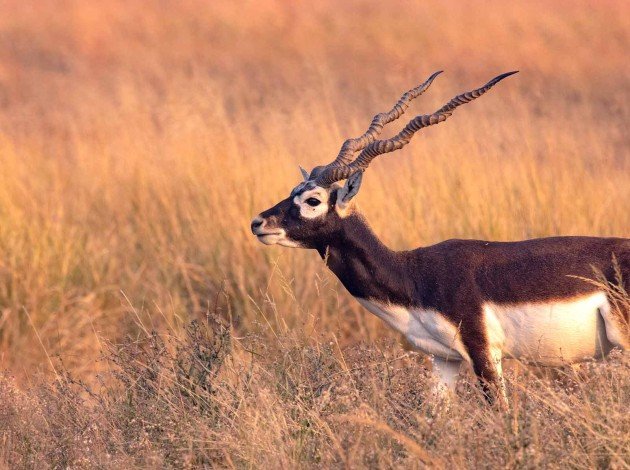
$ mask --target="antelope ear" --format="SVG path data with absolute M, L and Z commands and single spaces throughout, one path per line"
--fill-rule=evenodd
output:
M 346 181 L 343 187 L 338 190 L 337 197 L 337 206 L 342 210 L 346 208 L 348 204 L 351 200 L 358 192 L 361 185 L 363 171 L 358 171 L 349 177 Z
M 303 178 L 304 178 L 304 181 L 306 181 L 308 180 L 310 175 L 309 174 L 303 167 L 299 166 L 299 168 Z

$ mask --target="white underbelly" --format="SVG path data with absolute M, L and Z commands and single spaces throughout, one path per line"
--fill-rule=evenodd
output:
M 543 365 L 556 365 L 599 358 L 608 353 L 612 346 L 606 336 L 606 332 L 600 309 L 607 310 L 609 307 L 606 295 L 602 292 L 570 300 L 506 305 L 489 303 L 484 305 L 484 317 L 486 324 L 488 338 L 492 346 L 500 348 L 504 356 L 537 362 Z
M 470 359 L 461 341 L 458 329 L 447 320 L 440 313 L 433 309 L 411 308 L 389 304 L 385 304 L 358 298 L 356 299 L 368 310 L 386 322 L 390 327 L 403 334 L 408 342 L 416 349 L 446 360 L 453 360 Z
M 575 299 L 550 302 L 511 304 L 487 303 L 483 305 L 483 313 L 489 347 L 501 350 L 503 357 L 535 362 L 542 365 L 559 365 L 603 357 L 614 347 L 607 338 L 605 325 L 599 310 L 606 312 L 611 308 L 603 291 L 593 294 Z M 383 320 L 391 327 L 405 336 L 406 340 L 416 349 L 446 360 L 471 360 L 462 342 L 458 328 L 436 310 L 387 304 L 356 298 L 364 307 Z

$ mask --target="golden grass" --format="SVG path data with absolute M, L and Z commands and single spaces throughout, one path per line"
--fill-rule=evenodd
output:
M 105 344 L 154 330 L 178 336 L 187 322 L 213 312 L 230 321 L 235 337 L 254 335 L 266 356 L 251 372 L 259 382 L 277 380 L 278 354 L 293 354 L 279 345 L 291 331 L 300 337 L 295 354 L 310 354 L 332 341 L 339 352 L 391 334 L 350 299 L 314 253 L 260 246 L 248 232 L 251 217 L 285 196 L 298 179 L 297 163 L 309 168 L 333 158 L 344 138 L 361 133 L 376 112 L 388 109 L 401 94 L 439 68 L 447 70 L 409 110 L 409 115 L 434 110 L 457 93 L 480 85 L 501 71 L 522 70 L 479 100 L 457 111 L 447 123 L 426 130 L 405 149 L 373 163 L 357 201 L 378 235 L 393 248 L 407 248 L 456 237 L 510 240 L 557 234 L 630 235 L 630 161 L 628 149 L 629 48 L 628 6 L 622 1 L 482 2 L 335 2 L 182 2 L 9 0 L 1 2 L 0 29 L 0 354 L 2 367 L 11 370 L 24 386 L 34 381 L 34 370 L 50 375 L 53 367 L 93 381 L 93 372 L 113 367 L 109 361 L 95 362 Z M 314 465 L 313 454 L 298 449 L 317 443 L 321 463 L 405 465 L 418 453 L 395 435 L 402 432 L 421 450 L 427 448 L 422 419 L 403 425 L 387 413 L 375 411 L 383 441 L 335 437 L 344 427 L 338 419 L 325 419 L 311 403 L 299 405 L 318 425 L 297 439 L 284 397 L 264 386 L 248 395 L 241 388 L 240 423 L 224 436 L 204 436 L 216 443 L 232 442 L 215 460 L 225 466 L 262 465 L 273 461 L 272 449 L 280 441 L 276 463 Z M 571 466 L 589 466 L 576 458 L 591 455 L 590 463 L 629 464 L 616 440 L 624 429 L 623 396 L 610 393 L 601 402 L 621 411 L 611 418 L 592 396 L 578 414 L 592 417 L 597 446 L 567 453 Z M 476 458 L 497 465 L 520 465 L 509 460 L 521 450 L 490 455 L 478 444 L 472 456 L 438 456 L 444 462 L 468 465 Z M 473 414 L 483 421 L 502 419 L 474 405 L 452 413 Z M 431 456 L 458 442 L 453 436 L 429 443 Z M 630 373 L 608 373 L 627 394 Z M 443 427 L 469 445 L 474 439 L 464 429 Z M 541 432 L 547 420 L 544 414 L 525 420 Z M 557 395 L 537 383 L 531 386 L 549 400 Z M 552 431 L 572 435 L 569 418 Z M 248 429 L 267 440 L 246 445 Z M 617 427 L 616 434 L 596 423 L 608 419 Z M 150 464 L 149 454 L 137 454 L 135 464 Z M 367 403 L 389 397 L 381 389 Z M 540 447 L 534 454 L 553 464 Z M 400 391 L 399 405 L 413 389 Z M 247 354 L 234 360 L 245 368 Z M 303 362 L 307 376 L 317 369 Z M 369 356 L 381 350 L 365 346 Z M 536 414 L 544 409 L 528 402 Z M 263 425 L 272 414 L 274 426 Z

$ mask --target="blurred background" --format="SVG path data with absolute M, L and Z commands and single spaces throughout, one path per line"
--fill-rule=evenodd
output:
M 458 2 L 272 1 L 208 2 L 199 0 L 157 1 L 0 0 L 0 365 L 20 377 L 37 370 L 48 372 L 57 355 L 80 376 L 97 369 L 102 337 L 114 342 L 141 329 L 176 328 L 211 311 L 230 321 L 235 335 L 256 334 L 265 341 L 280 331 L 299 331 L 308 340 L 334 337 L 342 346 L 391 334 L 356 305 L 313 252 L 261 246 L 248 231 L 251 217 L 284 197 L 299 180 L 298 163 L 308 168 L 332 160 L 344 139 L 364 132 L 375 113 L 389 110 L 402 93 L 425 80 L 434 70 L 446 71 L 384 135 L 390 136 L 416 114 L 432 112 L 458 93 L 480 86 L 500 72 L 521 70 L 476 102 L 458 110 L 447 123 L 424 130 L 403 150 L 376 160 L 367 173 L 357 202 L 378 235 L 392 248 L 405 249 L 456 237 L 508 240 L 563 234 L 630 236 L 629 92 L 630 86 L 628 3 L 621 1 Z

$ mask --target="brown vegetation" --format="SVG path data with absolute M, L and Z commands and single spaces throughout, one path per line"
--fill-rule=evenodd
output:
M 627 356 L 617 355 L 605 363 L 549 373 L 514 367 L 508 386 L 513 405 L 506 415 L 483 406 L 475 388 L 463 382 L 458 399 L 447 411 L 431 407 L 426 368 L 417 356 L 400 348 L 386 328 L 351 300 L 313 252 L 263 247 L 248 233 L 251 216 L 287 194 L 299 178 L 298 163 L 308 168 L 333 158 L 344 138 L 361 133 L 375 112 L 387 110 L 400 95 L 438 69 L 447 70 L 411 108 L 409 114 L 431 111 L 455 95 L 507 70 L 522 70 L 490 95 L 457 111 L 447 123 L 427 129 L 402 151 L 374 162 L 357 200 L 377 233 L 392 248 L 406 248 L 456 237 L 510 240 L 557 234 L 630 235 L 629 85 L 627 4 L 620 1 L 497 2 L 313 2 L 182 2 L 0 0 L 0 356 L 5 374 L 0 383 L 0 457 L 11 466 L 169 466 L 282 467 L 350 466 L 420 467 L 426 464 L 465 467 L 628 467 L 630 373 Z

